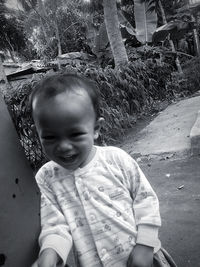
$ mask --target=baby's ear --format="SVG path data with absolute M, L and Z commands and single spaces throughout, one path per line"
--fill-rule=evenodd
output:
M 101 128 L 105 120 L 103 117 L 101 117 L 96 121 L 94 131 L 94 140 L 97 140 L 98 139 Z

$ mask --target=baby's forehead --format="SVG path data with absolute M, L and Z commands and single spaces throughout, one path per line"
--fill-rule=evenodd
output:
M 91 97 L 90 96 L 87 92 L 87 91 L 80 89 L 76 89 L 78 90 L 63 92 L 61 93 L 56 95 L 54 99 L 56 103 L 56 101 L 65 105 L 65 103 L 72 106 L 78 103 L 79 104 L 84 106 L 85 105 L 89 106 L 93 106 L 92 103 Z
M 78 102 L 81 106 L 81 101 L 82 101 L 92 108 L 96 116 L 98 116 L 98 106 L 99 108 L 98 99 L 98 93 L 97 89 L 93 86 L 89 84 L 81 82 L 65 83 L 62 80 L 62 83 L 55 83 L 55 79 L 52 84 L 50 81 L 45 82 L 45 79 L 44 81 L 40 83 L 32 97 L 31 103 L 32 105 L 32 112 L 35 113 L 35 110 L 39 108 L 39 110 L 41 105 L 45 105 L 46 106 L 51 103 L 56 104 L 55 100 L 65 98 L 66 102 L 61 104 L 66 104 L 70 101 L 73 101 L 74 104 Z
M 72 101 L 73 103 L 80 102 L 87 102 L 88 105 L 92 105 L 92 100 L 90 96 L 87 91 L 82 88 L 77 88 L 73 90 L 68 91 L 70 90 L 61 91 L 54 94 L 42 94 L 37 97 L 36 95 L 36 101 L 42 103 L 46 103 L 50 102 L 55 104 L 58 102 L 63 102 L 63 104 L 64 104 L 70 101 L 70 102 Z M 64 99 L 64 101 L 60 101 L 63 99 Z
M 64 92 L 48 97 L 40 97 L 36 98 L 33 102 L 33 109 L 32 109 L 34 114 L 46 114 L 46 112 L 49 112 L 49 109 L 53 109 L 65 113 L 73 115 L 74 113 L 81 114 L 85 114 L 89 115 L 90 114 L 95 115 L 95 111 L 90 97 L 86 91 L 82 90 L 75 90 L 77 91 Z

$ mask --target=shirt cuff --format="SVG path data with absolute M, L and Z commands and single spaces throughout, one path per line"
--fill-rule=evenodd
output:
M 72 247 L 72 240 L 66 239 L 60 236 L 55 234 L 51 234 L 43 238 L 43 241 L 41 246 L 40 253 L 45 249 L 50 248 L 51 248 L 56 251 L 56 253 L 60 256 L 65 266 L 67 259 L 67 258 Z
M 150 225 L 142 224 L 140 225 L 138 225 L 138 232 L 136 242 L 138 244 L 140 244 L 152 247 L 154 248 L 158 246 L 159 243 L 158 234 L 159 227 Z

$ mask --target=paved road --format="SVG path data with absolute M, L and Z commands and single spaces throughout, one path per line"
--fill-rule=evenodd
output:
M 164 111 L 160 112 L 156 118 L 146 127 L 142 130 L 135 136 L 131 136 L 123 142 L 123 148 L 133 156 L 138 155 L 144 156 L 147 155 L 154 155 L 163 153 L 174 154 L 177 156 L 182 156 L 190 154 L 190 147 L 191 143 L 190 138 L 190 133 L 193 126 L 197 118 L 197 115 L 200 108 L 200 95 L 195 97 L 189 98 L 170 105 Z M 134 128 L 133 130 L 133 135 L 134 135 Z
M 138 132 L 136 126 L 119 146 L 126 150 L 137 160 L 156 192 L 159 198 L 162 221 L 162 226 L 160 231 L 160 235 L 163 246 L 172 254 L 179 267 L 200 267 L 199 253 L 200 249 L 200 178 L 200 155 L 191 156 L 191 145 L 190 134 L 195 122 L 197 127 L 196 130 L 200 133 L 200 122 L 196 123 L 198 118 L 198 112 L 200 108 L 200 95 L 177 102 L 171 105 L 161 112 L 148 125 Z
M 140 165 L 152 185 L 158 196 L 160 203 L 160 208 L 162 220 L 162 226 L 160 230 L 160 237 L 163 245 L 173 256 L 176 262 L 179 267 L 200 267 L 199 253 L 200 253 L 200 194 L 200 157 L 189 157 L 191 158 L 173 160 L 169 159 L 155 160 L 146 161 L 145 163 L 141 163 Z

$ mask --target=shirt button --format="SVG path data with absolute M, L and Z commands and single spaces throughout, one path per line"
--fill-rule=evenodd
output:
M 119 217 L 121 216 L 121 212 L 117 211 L 116 216 Z
M 89 200 L 90 196 L 90 195 L 89 191 L 85 191 L 84 194 L 84 196 L 85 200 Z
M 107 253 L 107 249 L 105 248 L 104 247 L 101 251 L 101 257 L 102 257 Z
M 95 221 L 96 217 L 94 214 L 91 214 L 90 216 L 90 220 L 93 221 Z
M 104 190 L 104 188 L 105 187 L 102 186 L 98 187 L 98 190 L 101 192 L 105 191 Z
M 82 179 L 80 178 L 77 179 L 77 184 L 81 185 L 80 184 L 82 183 Z
M 123 221 L 127 221 L 129 217 L 129 216 L 125 214 L 124 213 L 122 218 L 125 220 Z

